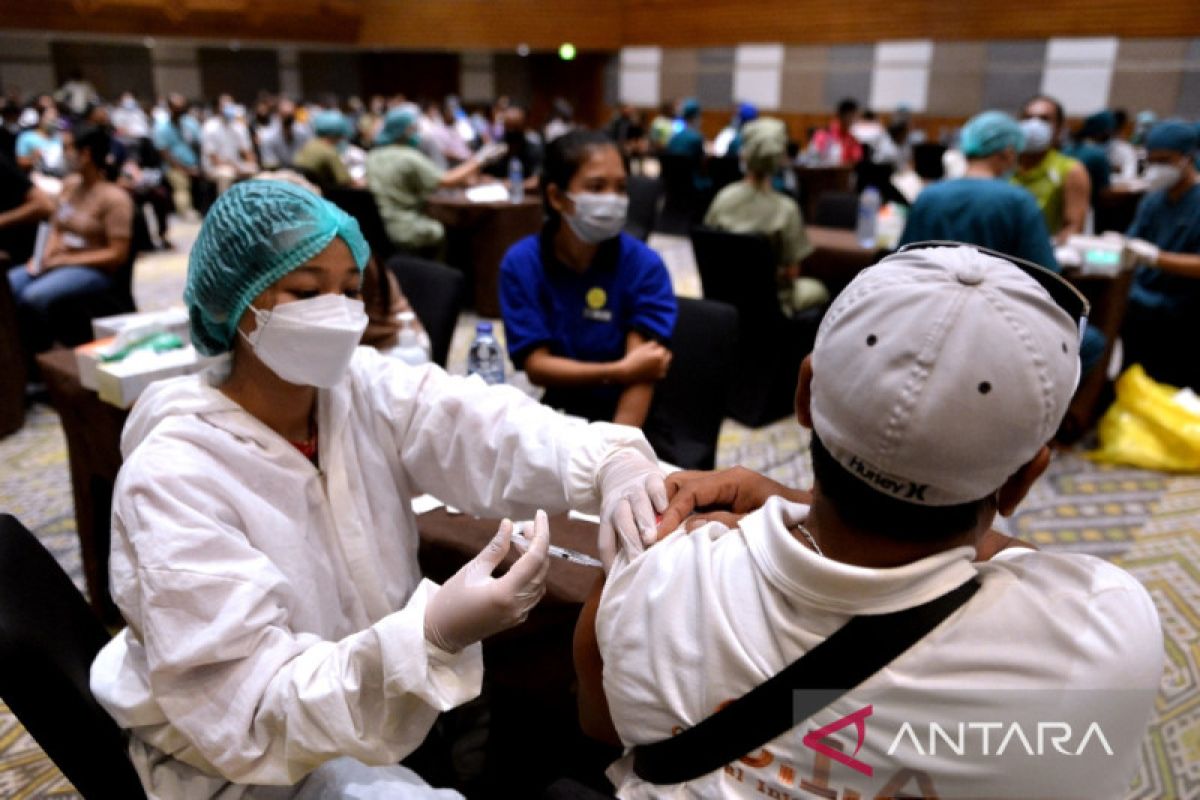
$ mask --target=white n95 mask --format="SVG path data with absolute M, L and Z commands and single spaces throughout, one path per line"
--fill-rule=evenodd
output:
M 1049 150 L 1053 142 L 1053 127 L 1047 122 L 1039 118 L 1030 118 L 1022 120 L 1019 124 L 1024 137 L 1023 153 L 1040 153 Z
M 282 379 L 293 384 L 326 388 L 333 386 L 343 377 L 368 322 L 363 303 L 338 294 L 322 294 L 316 297 L 280 304 L 269 310 L 250 308 L 256 318 L 256 329 L 248 334 L 240 333 L 250 345 L 258 358 Z
M 1178 165 L 1172 164 L 1153 163 L 1146 166 L 1143 178 L 1147 182 L 1149 191 L 1164 191 L 1169 189 L 1179 182 L 1183 172 Z
M 568 195 L 575 205 L 575 214 L 565 216 L 571 228 L 581 240 L 589 244 L 598 244 L 619 235 L 625 224 L 629 202 L 627 195 L 610 193 L 577 193 Z

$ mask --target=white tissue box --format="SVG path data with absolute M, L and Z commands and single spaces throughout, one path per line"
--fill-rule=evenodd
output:
M 97 339 L 115 336 L 134 327 L 152 328 L 177 335 L 185 342 L 189 341 L 189 321 L 187 309 L 181 305 L 163 310 L 146 312 L 135 312 L 99 318 L 92 320 L 93 337 Z
M 172 377 L 200 372 L 205 370 L 227 368 L 230 356 L 226 354 L 212 357 L 203 356 L 190 346 L 158 353 L 149 350 L 138 350 L 119 362 L 99 363 L 96 369 L 96 385 L 100 399 L 121 408 L 129 408 L 141 393 L 153 382 Z

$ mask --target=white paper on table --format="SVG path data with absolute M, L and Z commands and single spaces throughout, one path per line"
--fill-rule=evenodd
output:
M 473 203 L 506 202 L 510 199 L 508 188 L 501 182 L 480 184 L 469 188 L 465 191 L 465 196 L 468 201 Z

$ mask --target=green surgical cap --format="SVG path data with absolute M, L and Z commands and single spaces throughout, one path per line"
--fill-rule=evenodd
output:
M 360 271 L 366 266 L 370 251 L 356 221 L 331 203 L 302 188 L 281 181 L 251 180 L 233 185 L 209 210 L 190 255 L 184 298 L 189 313 L 191 339 L 197 350 L 208 356 L 230 351 L 238 322 L 253 299 L 286 274 L 298 268 L 325 249 L 336 235 L 346 243 Z
M 386 114 L 382 128 L 373 142 L 378 145 L 388 145 L 405 139 L 410 129 L 416 121 L 416 114 L 412 109 L 405 107 L 393 109 Z
M 787 140 L 787 128 L 781 120 L 770 118 L 760 118 L 746 124 L 741 131 L 742 142 L 740 152 L 744 158 L 748 170 L 755 175 L 771 175 L 781 166 L 786 154 Z
M 973 117 L 966 123 L 961 132 L 961 147 L 963 154 L 969 158 L 983 158 L 1011 147 L 1019 153 L 1024 145 L 1024 136 L 1017 122 L 1009 115 L 1003 112 L 993 110 L 984 112 Z
M 319 136 L 337 136 L 342 137 L 347 136 L 350 126 L 348 120 L 339 112 L 335 110 L 327 110 L 315 115 L 313 126 L 315 133 Z

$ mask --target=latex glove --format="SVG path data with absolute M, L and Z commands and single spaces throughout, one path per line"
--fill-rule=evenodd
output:
M 1082 259 L 1078 250 L 1072 247 L 1066 246 L 1060 246 L 1054 249 L 1055 259 L 1061 268 L 1079 268 L 1082 264 Z
M 1126 241 L 1125 247 L 1138 261 L 1152 266 L 1156 265 L 1160 254 L 1160 248 L 1153 244 L 1142 239 L 1135 238 L 1131 238 Z
M 509 551 L 513 523 L 504 519 L 492 540 L 471 560 L 434 593 L 427 603 L 424 624 L 425 638 L 432 644 L 448 652 L 456 652 L 473 643 L 523 622 L 545 593 L 545 580 L 549 565 L 549 528 L 546 513 L 539 510 L 535 516 L 534 531 L 530 547 L 501 578 L 493 578 L 492 573 Z
M 600 527 L 598 545 L 601 560 L 607 573 L 615 557 L 618 541 L 632 556 L 656 541 L 656 512 L 662 512 L 668 505 L 663 473 L 657 464 L 633 449 L 622 449 L 607 458 L 599 468 L 597 482 L 601 495 Z

